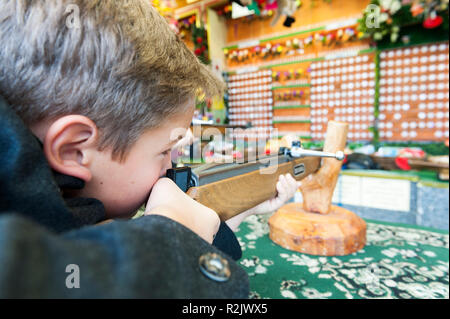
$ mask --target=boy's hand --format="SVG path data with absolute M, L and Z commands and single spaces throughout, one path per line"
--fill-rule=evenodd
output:
M 148 201 L 146 206 L 145 215 L 149 215 L 154 214 L 161 215 L 176 221 L 195 232 L 207 242 L 212 243 L 214 236 L 217 232 L 220 225 L 220 220 L 216 212 L 209 208 L 197 202 L 187 195 L 171 180 L 167 178 L 162 178 L 157 181 L 153 187 Z
M 264 202 L 242 213 L 231 218 L 226 221 L 227 225 L 234 231 L 245 218 L 252 215 L 269 213 L 277 210 L 293 197 L 296 191 L 301 184 L 301 182 L 297 182 L 290 173 L 285 175 L 280 175 L 278 181 L 276 185 L 276 189 L 278 193 L 275 197 Z
M 276 185 L 276 189 L 278 193 L 275 197 L 264 202 L 250 209 L 252 215 L 255 214 L 263 214 L 273 212 L 277 210 L 293 197 L 295 193 L 299 187 L 301 183 L 296 181 L 290 173 L 285 175 L 280 175 L 278 181 Z

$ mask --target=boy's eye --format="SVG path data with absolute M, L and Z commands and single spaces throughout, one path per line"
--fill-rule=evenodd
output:
M 161 154 L 165 156 L 169 154 L 170 153 L 170 149 L 163 151 Z

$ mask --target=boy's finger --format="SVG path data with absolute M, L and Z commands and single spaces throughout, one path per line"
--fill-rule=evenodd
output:
M 278 193 L 282 193 L 283 191 L 282 185 L 281 181 L 278 181 L 276 185 L 276 189 Z
M 293 179 L 292 175 L 290 173 L 286 173 L 288 174 L 285 174 L 286 178 L 289 180 Z
M 278 181 L 278 183 L 279 181 L 281 185 L 284 191 L 284 189 L 285 189 L 288 182 L 287 181 L 285 176 L 284 175 L 280 175 Z
M 292 176 L 288 173 L 289 174 L 285 174 L 284 176 L 285 182 L 286 180 L 286 185 L 290 185 L 292 182 L 290 181 L 294 180 Z
M 287 196 L 289 197 L 294 194 L 298 187 L 297 188 L 297 183 L 295 179 L 290 174 L 286 174 L 285 177 L 286 183 L 285 187 L 288 193 Z
M 284 197 L 288 196 L 290 187 L 289 188 L 289 183 L 287 181 L 285 177 L 283 177 L 283 181 L 281 183 L 282 193 L 281 193 L 283 196 Z
M 289 185 L 293 188 L 297 188 L 297 182 L 291 174 L 287 174 L 287 179 L 289 183 Z

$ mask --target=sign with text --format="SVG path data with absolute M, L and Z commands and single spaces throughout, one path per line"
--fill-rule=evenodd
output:
M 340 175 L 333 197 L 332 202 L 336 204 L 342 204 L 367 207 L 388 210 L 410 212 L 410 201 L 411 183 L 409 180 L 391 179 L 387 179 L 375 177 Z

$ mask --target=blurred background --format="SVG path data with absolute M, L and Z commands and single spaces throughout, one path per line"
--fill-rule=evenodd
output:
M 347 122 L 349 126 L 346 156 L 333 203 L 352 208 L 357 207 L 364 217 L 422 225 L 448 229 L 449 105 L 449 59 L 448 0 L 357 0 L 152 0 L 153 4 L 167 20 L 173 29 L 201 61 L 212 69 L 228 85 L 225 95 L 208 100 L 199 95 L 193 120 L 194 145 L 203 151 L 194 154 L 192 145 L 177 150 L 178 162 L 206 162 L 244 158 L 249 154 L 276 154 L 280 146 L 289 147 L 292 141 L 299 140 L 304 148 L 321 149 L 326 135 L 327 123 L 331 120 Z M 211 128 L 221 133 L 221 137 L 204 132 Z

